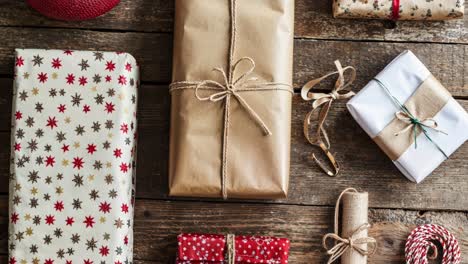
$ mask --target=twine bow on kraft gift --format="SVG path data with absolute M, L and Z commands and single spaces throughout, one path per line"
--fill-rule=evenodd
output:
M 273 135 L 271 131 L 262 119 L 243 97 L 241 93 L 250 92 L 283 91 L 293 93 L 293 89 L 291 85 L 277 82 L 258 82 L 257 77 L 252 77 L 255 67 L 255 61 L 249 57 L 242 57 L 234 62 L 234 57 L 236 41 L 236 34 L 237 30 L 236 23 L 236 0 L 229 0 L 231 22 L 230 41 L 227 72 L 221 67 L 214 68 L 213 71 L 218 72 L 222 77 L 222 82 L 214 80 L 186 81 L 173 82 L 170 86 L 170 92 L 188 89 L 193 89 L 195 92 L 195 97 L 202 102 L 224 102 L 224 121 L 222 145 L 222 160 L 221 181 L 222 197 L 226 200 L 228 196 L 226 188 L 229 132 L 231 108 L 230 106 L 232 99 L 237 100 L 240 105 L 251 118 L 259 127 L 265 136 Z M 249 63 L 250 67 L 237 78 L 235 78 L 237 67 L 244 62 Z M 206 96 L 201 95 L 202 90 L 215 92 L 213 94 Z
M 369 256 L 373 255 L 376 251 L 377 247 L 377 242 L 375 238 L 369 237 L 362 237 L 356 238 L 360 233 L 370 228 L 370 224 L 366 223 L 363 224 L 359 227 L 348 237 L 344 238 L 339 235 L 339 213 L 340 203 L 342 198 L 344 194 L 350 192 L 354 192 L 358 193 L 357 189 L 351 188 L 347 188 L 340 194 L 337 200 L 335 208 L 334 221 L 334 233 L 329 233 L 324 236 L 322 241 L 322 245 L 325 250 L 327 250 L 327 254 L 330 256 L 326 264 L 330 264 L 342 256 L 345 252 L 349 250 L 353 250 L 357 252 L 363 256 Z M 327 241 L 330 239 L 334 240 L 334 246 L 330 248 L 327 244 Z M 371 245 L 371 250 L 362 248 L 362 245 Z
M 341 167 L 330 150 L 331 144 L 327 133 L 324 127 L 324 124 L 331 107 L 333 101 L 337 100 L 348 99 L 355 95 L 355 93 L 345 89 L 352 84 L 356 77 L 356 71 L 354 67 L 350 66 L 343 68 L 337 59 L 335 63 L 337 71 L 329 73 L 319 78 L 310 81 L 303 86 L 301 92 L 302 98 L 307 101 L 314 100 L 312 104 L 312 110 L 306 115 L 303 126 L 304 134 L 309 143 L 320 148 L 325 153 L 333 167 L 333 171 L 329 170 L 323 163 L 316 158 L 315 154 L 312 154 L 312 158 L 323 171 L 332 177 L 337 175 Z M 323 80 L 338 73 L 338 78 L 335 83 L 334 89 L 329 93 L 325 93 L 311 92 L 312 88 L 318 84 Z M 310 135 L 309 128 L 312 123 L 312 116 L 318 109 L 320 110 L 318 117 L 318 124 L 317 129 L 314 134 Z M 347 70 L 351 70 L 351 75 L 350 79 L 346 81 L 344 75 Z M 322 138 L 323 134 L 324 141 Z

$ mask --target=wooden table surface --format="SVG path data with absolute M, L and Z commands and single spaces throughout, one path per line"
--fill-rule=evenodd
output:
M 288 199 L 277 201 L 226 201 L 211 199 L 182 199 L 167 196 L 169 117 L 170 99 L 167 86 L 171 79 L 172 36 L 174 3 L 167 0 L 125 0 L 111 12 L 97 19 L 81 22 L 63 22 L 50 20 L 29 9 L 22 0 L 1 0 L 0 6 L 0 135 L 0 186 L 0 263 L 7 263 L 8 190 L 10 125 L 14 48 L 46 48 L 94 50 L 124 50 L 133 54 L 142 66 L 142 83 L 139 106 L 139 141 L 134 255 L 136 264 L 172 263 L 176 247 L 176 235 L 181 232 L 197 232 L 251 234 L 260 234 L 287 237 L 293 240 L 289 263 L 324 263 L 326 258 L 321 245 L 321 236 L 332 230 L 333 206 L 340 191 L 347 187 L 354 187 L 370 192 L 370 221 L 373 225 L 370 232 L 379 242 L 378 252 L 370 258 L 370 263 L 404 263 L 404 242 L 410 230 L 419 224 L 434 223 L 446 226 L 458 237 L 464 254 L 463 263 L 468 263 L 468 143 L 463 146 L 421 184 L 417 185 L 406 180 L 388 159 L 352 119 L 341 101 L 335 104 L 326 124 L 338 158 L 342 163 L 342 175 L 334 179 L 325 176 L 309 158 L 314 149 L 302 137 L 302 119 L 311 106 L 296 93 L 293 102 L 292 140 L 290 194 Z M 352 89 L 359 90 L 393 58 L 406 48 L 412 50 L 452 93 L 464 108 L 468 110 L 468 16 L 462 20 L 447 22 L 399 22 L 332 19 L 330 0 L 296 0 L 294 75 L 294 85 L 297 89 L 308 80 L 334 70 L 333 60 L 340 59 L 344 65 L 354 65 L 358 70 L 358 78 Z

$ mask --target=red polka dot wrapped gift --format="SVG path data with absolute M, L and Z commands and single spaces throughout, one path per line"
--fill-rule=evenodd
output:
M 268 237 L 260 236 L 241 236 L 227 235 L 205 234 L 194 234 L 186 233 L 178 235 L 178 247 L 176 264 L 225 264 L 259 263 L 282 264 L 288 263 L 288 259 L 290 244 L 289 240 L 285 238 Z

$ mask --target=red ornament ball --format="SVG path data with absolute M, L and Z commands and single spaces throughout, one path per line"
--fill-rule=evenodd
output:
M 121 0 L 27 0 L 27 3 L 33 8 L 42 14 L 50 18 L 61 20 L 70 21 L 86 20 L 97 17 L 109 11 L 118 4 Z

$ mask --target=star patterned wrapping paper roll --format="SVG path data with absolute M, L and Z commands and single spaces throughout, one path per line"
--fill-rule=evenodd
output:
M 9 263 L 54 264 L 86 264 L 109 263 L 117 264 L 132 263 L 135 159 L 136 153 L 136 121 L 137 87 L 139 83 L 139 71 L 135 58 L 126 53 L 60 50 L 16 49 L 13 105 L 9 221 Z

